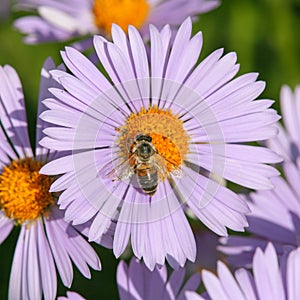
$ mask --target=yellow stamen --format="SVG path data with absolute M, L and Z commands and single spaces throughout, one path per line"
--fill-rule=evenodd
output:
M 95 21 L 96 26 L 103 30 L 109 35 L 111 31 L 111 27 L 113 23 L 118 24 L 123 30 L 127 32 L 128 25 L 132 25 L 139 29 L 141 28 L 147 17 L 149 10 L 149 3 L 145 0 L 95 0 L 94 3 L 93 10 Z
M 144 108 L 137 114 L 131 114 L 126 121 L 125 125 L 118 129 L 120 133 L 118 141 L 120 152 L 119 152 L 122 159 L 128 159 L 130 144 L 139 134 L 148 135 L 152 137 L 152 143 L 158 152 L 165 160 L 167 171 L 170 172 L 176 168 L 179 168 L 182 163 L 184 158 L 188 151 L 189 140 L 190 138 L 183 127 L 182 121 L 177 116 L 173 114 L 171 110 L 163 110 L 154 106 L 147 110 Z
M 25 221 L 31 221 L 36 219 L 46 212 L 49 207 L 54 204 L 54 200 L 49 190 L 52 180 L 49 176 L 39 174 L 39 171 L 42 166 L 41 162 L 36 161 L 31 158 L 27 158 L 19 161 L 12 161 L 10 165 L 5 167 L 3 171 L 0 175 L 0 207 L 9 218 L 15 219 L 17 223 L 21 224 Z

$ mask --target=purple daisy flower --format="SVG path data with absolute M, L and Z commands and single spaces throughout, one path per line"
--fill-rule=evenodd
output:
M 43 136 L 42 131 L 45 127 L 45 122 L 38 120 L 36 135 L 37 144 L 34 154 L 30 145 L 27 129 L 26 114 L 21 83 L 15 70 L 7 65 L 0 68 L 0 175 L 0 244 L 8 237 L 15 225 L 21 228 L 15 251 L 10 278 L 9 291 L 9 299 L 55 299 L 57 287 L 56 268 L 64 285 L 70 287 L 73 279 L 72 261 L 86 278 L 91 278 L 89 266 L 97 271 L 101 269 L 99 258 L 88 242 L 81 236 L 75 228 L 64 221 L 64 213 L 56 207 L 57 195 L 48 192 L 53 180 L 49 177 L 38 173 L 43 164 L 59 157 L 59 152 L 51 151 L 40 146 L 38 142 Z M 43 66 L 41 81 L 38 112 L 41 113 L 45 108 L 40 100 L 49 96 L 48 87 L 56 84 L 47 71 L 56 67 L 49 58 Z
M 130 24 L 139 29 L 145 39 L 149 39 L 149 33 L 148 28 L 149 24 L 153 24 L 160 29 L 166 24 L 170 24 L 175 29 L 189 16 L 196 18 L 197 15 L 207 12 L 215 8 L 219 5 L 219 0 L 123 0 L 35 0 L 18 0 L 21 9 L 32 9 L 38 12 L 38 16 L 29 16 L 18 19 L 15 23 L 15 27 L 28 36 L 24 39 L 26 43 L 38 43 L 48 41 L 61 41 L 69 39 L 98 33 L 107 37 L 111 35 L 111 27 L 113 23 L 118 24 L 125 32 Z M 92 41 L 86 41 L 86 45 L 80 45 L 85 48 L 92 45 Z
M 169 300 L 173 299 L 180 300 L 189 300 L 189 298 L 185 295 L 187 291 L 196 291 L 200 284 L 200 274 L 197 273 L 192 276 L 184 283 L 185 273 L 185 269 L 181 268 L 172 272 L 168 279 L 167 273 L 167 269 L 165 265 L 160 268 L 155 268 L 152 272 L 141 262 L 134 258 L 130 260 L 129 268 L 124 261 L 120 262 L 117 268 L 117 281 L 120 300 L 145 300 L 162 299 Z
M 282 300 L 291 300 L 300 299 L 300 290 L 299 288 L 300 272 L 299 266 L 300 262 L 300 247 L 294 250 L 280 259 L 280 265 L 273 245 L 269 243 L 264 252 L 259 247 L 255 252 L 253 259 L 253 275 L 245 269 L 238 269 L 233 276 L 225 264 L 218 261 L 218 277 L 209 271 L 202 271 L 202 279 L 206 288 L 207 294 L 200 296 L 194 294 L 194 298 L 190 298 L 190 300 L 194 299 L 216 300 L 227 300 L 231 299 L 248 300 L 263 300 L 267 299 Z
M 251 265 L 252 258 L 256 247 L 260 247 L 264 249 L 269 241 L 272 241 L 279 255 L 283 254 L 286 247 L 293 249 L 300 246 L 300 191 L 299 187 L 300 177 L 300 166 L 299 153 L 300 139 L 297 135 L 297 129 L 300 119 L 297 114 L 300 103 L 300 87 L 297 87 L 294 94 L 286 85 L 281 89 L 281 107 L 285 129 L 279 124 L 280 133 L 277 138 L 271 139 L 267 144 L 285 158 L 282 168 L 285 179 L 280 177 L 272 178 L 271 180 L 275 188 L 270 191 L 259 191 L 246 196 L 245 197 L 250 208 L 251 212 L 248 217 L 249 226 L 247 230 L 253 235 L 245 237 L 232 236 L 219 239 L 223 246 L 219 246 L 219 250 L 228 255 L 228 262 L 234 265 L 239 266 Z
M 112 27 L 113 43 L 97 35 L 94 39 L 94 48 L 108 76 L 108 80 L 85 56 L 68 46 L 61 56 L 73 75 L 58 70 L 51 73 L 62 85 L 64 89 L 49 89 L 56 98 L 45 99 L 44 104 L 50 109 L 41 115 L 42 119 L 57 126 L 45 129 L 46 136 L 41 142 L 43 146 L 56 150 L 73 150 L 72 154 L 53 161 L 43 167 L 41 172 L 50 175 L 63 174 L 51 187 L 51 191 L 63 191 L 58 202 L 66 211 L 68 219 L 80 224 L 94 218 L 89 234 L 90 241 L 99 238 L 110 221 L 116 221 L 113 250 L 117 258 L 123 253 L 130 239 L 134 254 L 139 258 L 143 257 L 146 265 L 152 270 L 156 264 L 163 265 L 166 258 L 173 267 L 184 266 L 186 259 L 194 261 L 196 254 L 195 240 L 183 210 L 187 204 L 196 216 L 208 227 L 219 235 L 227 235 L 226 227 L 242 232 L 247 224 L 245 214 L 249 212 L 246 202 L 213 178 L 223 178 L 252 189 L 269 189 L 273 187 L 268 177 L 277 176 L 279 171 L 265 164 L 279 162 L 279 157 L 268 148 L 245 145 L 240 143 L 266 139 L 276 134 L 275 122 L 279 119 L 277 112 L 269 108 L 274 101 L 268 100 L 253 101 L 264 89 L 265 83 L 256 80 L 258 75 L 253 72 L 233 79 L 239 68 L 236 62 L 236 53 L 230 53 L 222 57 L 223 49 L 214 51 L 195 68 L 202 46 L 202 33 L 191 38 L 192 22 L 188 18 L 177 31 L 171 51 L 170 46 L 172 35 L 169 25 L 161 31 L 150 25 L 150 67 L 142 37 L 132 25 L 128 30 L 129 39 L 117 24 Z

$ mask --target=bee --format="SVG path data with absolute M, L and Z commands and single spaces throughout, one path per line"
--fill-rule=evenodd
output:
M 155 147 L 152 143 L 152 138 L 150 135 L 138 134 L 135 138 L 132 144 L 129 148 L 129 158 L 123 162 L 113 170 L 107 174 L 108 177 L 112 177 L 112 180 L 120 180 L 128 178 L 132 178 L 134 174 L 139 187 L 146 195 L 153 196 L 157 190 L 158 185 L 160 178 L 167 178 L 168 174 L 167 166 L 166 165 L 166 161 L 170 162 L 160 155 Z M 175 165 L 173 169 L 180 172 L 178 168 Z

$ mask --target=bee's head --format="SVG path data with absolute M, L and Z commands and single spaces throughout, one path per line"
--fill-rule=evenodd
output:
M 152 156 L 154 152 L 153 147 L 151 147 L 151 145 L 147 142 L 142 142 L 138 145 L 137 150 L 137 154 L 144 159 L 147 159 Z
M 140 134 L 136 136 L 135 141 L 136 145 L 136 149 L 138 156 L 144 159 L 147 159 L 153 155 L 154 151 L 153 147 L 150 143 L 152 142 L 152 138 L 148 135 L 144 135 Z
M 138 142 L 146 141 L 147 142 L 151 143 L 152 141 L 152 137 L 148 135 L 146 135 L 140 134 L 136 136 L 135 140 Z

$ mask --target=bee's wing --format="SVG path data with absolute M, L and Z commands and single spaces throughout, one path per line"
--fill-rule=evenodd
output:
M 169 160 L 165 158 L 159 154 L 157 152 L 156 156 L 157 154 L 156 162 L 158 170 L 164 177 L 167 177 L 168 173 L 167 166 L 166 167 L 166 162 L 167 162 L 172 165 L 172 170 L 170 173 L 176 177 L 181 177 L 182 175 L 182 170 L 181 168 L 177 166 Z
M 128 159 L 123 161 L 116 166 L 114 167 L 112 162 L 107 163 L 104 167 L 100 169 L 99 174 L 101 176 L 107 178 L 111 178 L 113 182 L 114 181 L 117 180 L 126 179 L 133 175 L 134 173 L 133 168 L 130 164 L 130 158 Z
M 182 176 L 183 172 L 181 168 L 173 164 L 172 163 L 172 168 L 173 166 L 171 173 L 173 175 L 178 178 L 180 178 Z
M 168 174 L 167 169 L 167 168 L 164 157 L 157 153 L 156 152 L 154 159 L 155 164 L 157 171 L 161 174 L 163 178 L 167 177 Z

